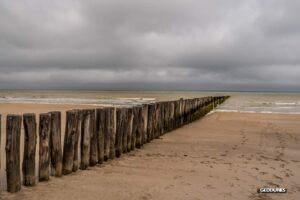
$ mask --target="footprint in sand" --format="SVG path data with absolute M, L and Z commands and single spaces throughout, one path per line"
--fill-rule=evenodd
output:
M 268 186 L 275 187 L 279 187 L 281 186 L 277 184 L 270 181 L 267 182 Z
M 260 175 L 265 175 L 269 173 L 266 172 L 259 172 Z
M 252 167 L 252 169 L 254 169 L 258 171 L 259 171 L 259 168 L 255 167 Z
M 203 188 L 210 189 L 215 189 L 215 187 L 212 187 L 214 186 L 207 184 L 209 185 L 207 185 Z
M 273 178 L 274 176 L 277 180 L 278 179 L 282 181 L 282 178 L 281 177 L 274 174 L 273 173 Z

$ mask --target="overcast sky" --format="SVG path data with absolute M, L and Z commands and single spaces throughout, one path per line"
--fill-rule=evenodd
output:
M 149 0 L 99 0 L 91 1 L 53 0 L 49 1 L 31 0 L 14 1 L 10 0 L 0 0 L 0 88 L 36 89 L 41 88 L 107 89 L 166 89 L 209 90 L 300 90 L 300 0 L 163 0 L 159 1 Z

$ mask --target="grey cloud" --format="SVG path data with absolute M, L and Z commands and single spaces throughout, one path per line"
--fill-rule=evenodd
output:
M 139 0 L 119 1 L 114 0 L 86 1 L 65 0 L 59 1 L 14 1 L 2 0 L 0 4 L 0 88 L 80 88 L 103 89 L 180 89 L 207 90 L 211 89 L 226 90 L 300 90 L 299 68 L 300 64 L 300 28 L 298 24 L 300 3 L 295 1 L 268 0 L 264 1 L 230 0 L 226 1 L 220 0 L 209 1 L 199 0 L 185 0 L 143 1 Z

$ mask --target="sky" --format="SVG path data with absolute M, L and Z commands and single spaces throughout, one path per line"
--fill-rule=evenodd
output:
M 300 91 L 300 0 L 163 0 L 159 1 L 147 0 L 99 0 L 95 1 L 57 0 L 24 0 L 20 1 L 0 0 L 0 89 L 84 89 L 107 90 L 111 89 L 132 90 L 221 90 L 254 91 Z

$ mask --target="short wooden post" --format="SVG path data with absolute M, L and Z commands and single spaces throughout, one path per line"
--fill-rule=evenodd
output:
M 89 160 L 90 166 L 95 166 L 98 162 L 98 147 L 97 140 L 98 138 L 95 129 L 95 111 L 96 110 L 92 109 L 90 111 L 89 109 L 90 115 L 89 127 L 90 131 L 90 162 Z
M 176 128 L 179 128 L 180 126 L 180 100 L 177 100 L 175 106 L 176 114 L 175 116 L 176 120 Z
M 23 115 L 24 135 L 24 152 L 22 168 L 23 174 L 23 182 L 25 186 L 34 186 L 36 182 L 35 181 L 35 165 L 36 145 L 36 141 L 37 137 L 36 130 L 36 118 L 35 114 L 31 113 L 32 114 L 25 114 Z
M 6 164 L 7 186 L 7 191 L 13 193 L 18 192 L 21 188 L 20 164 L 20 140 L 22 117 L 19 115 L 7 115 L 6 128 Z
M 49 180 L 50 168 L 50 156 L 49 141 L 50 135 L 51 121 L 51 117 L 49 113 L 42 113 L 41 115 L 40 113 L 39 128 L 39 140 L 40 138 L 39 145 L 39 181 L 47 181 Z
M 167 101 L 165 102 L 164 103 L 164 133 L 167 133 L 169 130 L 169 102 Z
M 74 149 L 76 137 L 78 130 L 77 131 L 78 125 L 78 112 L 75 110 L 71 110 L 66 112 L 66 121 L 65 132 L 64 141 L 63 160 L 62 173 L 65 175 L 72 173 L 73 169 L 73 165 L 74 155 L 75 147 Z
M 78 170 L 79 166 L 79 149 L 80 145 L 79 144 L 81 133 L 82 117 L 82 111 L 80 110 L 75 110 L 76 113 L 77 111 L 76 117 L 77 115 L 76 125 L 77 129 L 76 127 L 75 138 L 74 147 L 73 164 L 72 171 L 75 172 Z
M 171 117 L 171 130 L 175 129 L 174 128 L 174 126 L 175 122 L 174 124 L 175 118 L 175 102 L 173 101 L 171 101 L 171 114 L 170 119 Z
M 179 127 L 183 126 L 182 125 L 182 118 L 183 104 L 183 98 L 180 98 L 179 103 L 179 120 L 178 118 L 179 122 Z
M 132 141 L 132 136 L 133 120 L 133 109 L 131 106 L 129 109 L 128 107 L 127 121 L 128 125 L 127 126 L 128 130 L 127 131 L 127 152 L 131 151 Z
M 107 161 L 110 155 L 110 137 L 111 139 L 110 133 L 111 135 L 109 126 L 110 120 L 110 116 L 109 107 L 104 107 L 106 108 L 103 108 L 105 113 L 104 130 L 104 161 Z
M 127 153 L 128 151 L 128 142 L 129 128 L 130 124 L 129 123 L 130 118 L 129 117 L 129 108 L 124 108 L 124 129 L 122 139 L 122 151 L 123 153 Z
M 116 129 L 115 146 L 115 155 L 118 157 L 120 157 L 123 152 L 122 147 L 123 141 L 124 124 L 125 123 L 124 120 L 125 115 L 124 114 L 124 108 L 119 107 L 117 108 L 116 109 Z
M 181 116 L 182 114 L 181 119 L 181 125 L 183 126 L 185 123 L 186 107 L 186 100 L 182 100 L 182 105 Z
M 104 129 L 105 117 L 105 113 L 104 109 L 100 108 L 98 109 L 96 109 L 96 132 L 98 136 L 97 141 L 98 139 L 98 163 L 101 164 L 103 163 L 104 159 Z
M 50 112 L 51 119 L 50 138 L 50 149 L 51 171 L 51 175 L 58 177 L 62 176 L 62 160 L 61 133 L 61 113 L 59 112 Z
M 138 137 L 140 137 L 139 141 L 140 143 L 140 147 L 143 146 L 144 143 L 143 142 L 144 129 L 143 116 L 143 107 L 141 104 L 139 107 L 139 116 L 138 131 L 140 136 Z
M 81 135 L 81 160 L 80 169 L 82 170 L 86 170 L 88 167 L 90 163 L 90 148 L 91 128 L 91 111 L 87 109 L 82 111 L 82 116 Z

